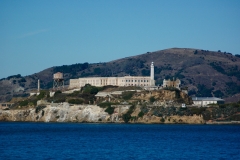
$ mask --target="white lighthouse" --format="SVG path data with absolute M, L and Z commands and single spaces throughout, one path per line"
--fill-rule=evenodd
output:
M 154 75 L 154 62 L 152 62 L 151 65 L 151 70 L 150 74 L 151 86 L 155 86 Z
M 38 94 L 40 91 L 40 80 L 38 78 Z

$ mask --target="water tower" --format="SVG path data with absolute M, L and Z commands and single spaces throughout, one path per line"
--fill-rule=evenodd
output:
M 63 89 L 64 88 L 64 84 L 63 73 L 59 72 L 58 72 L 54 74 L 53 77 L 53 90 L 58 89 Z

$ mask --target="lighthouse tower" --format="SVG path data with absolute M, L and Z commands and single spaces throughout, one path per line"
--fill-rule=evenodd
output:
M 152 62 L 151 65 L 151 71 L 150 76 L 151 86 L 155 86 L 154 73 L 154 62 Z

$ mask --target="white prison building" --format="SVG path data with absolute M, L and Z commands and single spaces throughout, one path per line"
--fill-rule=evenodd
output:
M 92 77 L 86 78 L 70 79 L 69 86 L 69 88 L 77 88 L 85 86 L 87 84 L 89 84 L 93 86 L 97 86 L 99 87 L 108 85 L 119 86 L 143 86 L 141 87 L 148 86 L 155 86 L 154 73 L 154 65 L 152 61 L 151 66 L 151 72 L 150 76 L 133 76 L 115 77 Z

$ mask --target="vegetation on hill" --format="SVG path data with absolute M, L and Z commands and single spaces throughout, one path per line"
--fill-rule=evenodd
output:
M 240 74 L 240 59 L 239 55 L 233 55 L 229 53 L 219 51 L 212 51 L 195 49 L 179 48 L 173 48 L 154 52 L 150 52 L 136 56 L 128 57 L 105 63 L 100 63 L 90 64 L 86 62 L 70 65 L 66 65 L 49 68 L 45 70 L 35 74 L 23 77 L 20 74 L 8 77 L 0 80 L 0 101 L 10 100 L 14 95 L 27 93 L 32 89 L 37 89 L 37 80 L 40 79 L 41 84 L 41 88 L 48 89 L 52 87 L 52 77 L 55 72 L 63 72 L 64 74 L 65 85 L 69 85 L 69 79 L 74 78 L 100 76 L 105 77 L 114 76 L 118 76 L 118 77 L 127 75 L 138 76 L 150 76 L 150 65 L 152 61 L 154 61 L 155 69 L 155 77 L 156 85 L 161 85 L 164 78 L 167 79 L 180 78 L 182 87 L 187 86 L 189 91 L 189 94 L 193 96 L 219 96 L 227 100 L 236 101 L 236 100 L 230 98 L 234 96 L 240 98 Z M 96 88 L 91 92 L 97 92 Z

